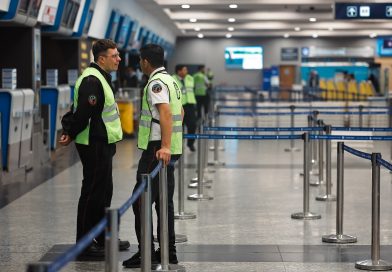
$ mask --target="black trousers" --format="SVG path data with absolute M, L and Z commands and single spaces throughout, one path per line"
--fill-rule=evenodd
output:
M 98 223 L 105 215 L 105 208 L 110 207 L 113 191 L 112 166 L 112 161 L 113 157 L 116 152 L 116 144 L 108 144 L 102 141 L 91 141 L 89 145 L 75 144 L 83 166 L 83 178 L 81 190 L 81 193 L 78 204 L 77 221 L 77 229 L 76 240 L 78 241 Z M 99 244 L 104 245 L 104 232 L 102 232 L 96 239 Z
M 202 107 L 204 108 L 204 114 L 207 115 L 209 111 L 209 95 L 207 94 L 204 96 L 194 96 L 196 97 L 197 105 L 197 115 L 198 119 L 201 119 Z
M 197 121 L 196 116 L 196 112 L 195 105 L 193 104 L 185 104 L 184 106 L 183 104 L 184 114 L 184 125 L 186 126 L 188 135 L 189 134 L 195 134 L 196 130 L 196 123 Z M 189 146 L 193 146 L 195 139 L 188 139 L 187 144 Z
M 133 190 L 133 192 L 139 187 L 142 181 L 141 178 L 141 174 L 145 174 L 149 173 L 157 166 L 158 162 L 156 158 L 156 152 L 161 148 L 161 141 L 153 141 L 148 144 L 147 150 L 144 150 L 139 161 L 137 172 L 137 182 Z M 169 251 L 176 251 L 175 242 L 174 217 L 174 206 L 173 199 L 175 183 L 174 176 L 174 166 L 168 166 L 167 169 L 168 201 L 168 224 L 169 246 Z M 159 174 L 151 181 L 152 199 L 152 203 L 155 203 L 155 208 L 158 220 L 157 225 L 157 234 L 159 242 L 160 240 L 160 220 L 159 187 Z M 133 204 L 133 209 L 135 217 L 135 230 L 139 245 L 140 250 L 141 234 L 141 197 Z M 172 155 L 170 160 L 177 160 L 180 155 Z M 153 233 L 151 233 L 152 249 L 154 249 L 153 238 Z M 153 230 L 153 225 L 150 229 Z

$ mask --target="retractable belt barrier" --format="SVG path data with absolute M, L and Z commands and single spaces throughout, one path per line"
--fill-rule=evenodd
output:
M 161 160 L 150 174 L 142 174 L 142 182 L 129 199 L 118 209 L 106 209 L 106 216 L 73 246 L 64 253 L 58 257 L 51 263 L 44 262 L 32 263 L 28 265 L 27 272 L 54 272 L 58 271 L 79 255 L 90 245 L 92 240 L 102 232 L 106 226 L 106 231 L 110 235 L 106 235 L 105 248 L 105 271 L 118 271 L 118 225 L 119 219 L 132 205 L 140 197 L 142 197 L 142 224 L 145 224 L 142 227 L 142 260 L 141 271 L 151 271 L 151 225 L 149 224 L 151 216 L 151 192 L 150 181 L 157 176 L 158 172 L 160 175 L 160 183 L 166 182 L 166 167 L 161 167 L 164 165 Z M 161 235 L 161 251 L 161 267 L 168 267 L 169 263 L 168 258 L 168 241 L 166 235 Z M 167 232 L 167 207 L 167 196 L 165 205 L 161 202 L 161 220 L 162 224 L 161 231 Z M 172 165 L 176 162 L 172 161 L 169 163 Z M 161 192 L 163 195 L 165 192 Z
M 238 131 L 261 132 L 270 132 L 291 131 L 321 131 L 325 129 L 321 126 L 315 127 L 226 127 L 219 126 L 215 127 L 204 127 L 204 131 Z M 365 127 L 367 128 L 361 127 L 332 127 L 332 131 L 359 131 L 382 132 L 392 132 L 392 127 Z
M 292 112 L 232 112 L 220 111 L 216 113 L 220 115 L 235 116 L 270 116 L 291 115 L 309 115 L 314 113 L 312 111 Z M 365 112 L 357 111 L 351 112 L 347 111 L 347 112 L 320 111 L 317 113 L 325 115 L 385 115 L 391 113 L 388 111 L 381 111 Z
M 248 110 L 269 109 L 291 109 L 289 108 L 293 107 L 296 109 L 308 109 L 312 110 L 325 109 L 343 109 L 341 110 L 348 109 L 388 109 L 391 107 L 383 106 L 361 106 L 363 105 L 355 106 L 293 106 L 295 105 L 287 106 L 239 106 L 221 105 L 217 105 L 217 109 L 241 109 Z

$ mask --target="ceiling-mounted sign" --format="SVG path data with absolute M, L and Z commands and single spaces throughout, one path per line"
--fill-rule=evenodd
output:
M 342 20 L 359 20 L 364 19 L 362 20 L 377 19 L 392 19 L 392 2 L 388 3 L 344 3 L 338 2 L 340 3 L 335 3 L 335 19 Z
M 298 59 L 298 48 L 292 47 L 288 47 L 284 48 L 281 48 L 281 60 L 284 61 L 297 61 Z

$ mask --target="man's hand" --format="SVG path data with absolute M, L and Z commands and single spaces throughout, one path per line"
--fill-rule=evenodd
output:
M 64 134 L 60 137 L 59 144 L 60 144 L 64 146 L 67 146 L 71 141 L 72 143 L 72 140 L 70 136 L 65 134 Z
M 156 157 L 158 160 L 162 160 L 165 166 L 167 166 L 169 164 L 171 156 L 171 152 L 170 149 L 163 147 L 156 152 Z

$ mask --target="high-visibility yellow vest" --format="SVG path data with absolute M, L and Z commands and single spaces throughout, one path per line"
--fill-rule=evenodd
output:
M 79 77 L 75 84 L 74 97 L 74 112 L 76 111 L 78 104 L 78 93 L 80 85 L 82 81 L 85 77 L 92 76 L 96 77 L 101 83 L 103 88 L 105 100 L 103 110 L 101 115 L 106 129 L 108 141 L 109 144 L 117 142 L 122 140 L 123 134 L 120 121 L 117 107 L 117 103 L 115 101 L 112 89 L 104 77 L 97 69 L 92 67 L 89 67 L 84 70 L 83 74 Z M 89 145 L 89 132 L 90 124 L 85 129 L 76 136 L 75 142 L 79 144 Z
M 166 86 L 169 91 L 170 105 L 172 116 L 173 125 L 172 125 L 171 148 L 171 154 L 182 154 L 182 114 L 181 91 L 175 79 L 164 71 L 155 74 L 150 78 L 144 90 L 142 101 L 142 107 L 139 124 L 138 143 L 138 148 L 146 151 L 150 138 L 152 123 L 153 122 L 159 123 L 159 120 L 153 119 L 151 110 L 150 109 L 154 105 L 150 105 L 147 98 L 148 94 L 148 89 L 151 82 L 158 80 L 162 84 Z
M 184 80 L 185 86 L 183 85 L 181 80 L 179 76 L 176 74 L 172 76 L 177 82 L 182 92 L 182 105 L 191 104 L 196 104 L 196 101 L 194 91 L 194 80 L 192 76 L 188 75 L 185 76 Z
M 198 96 L 204 96 L 207 94 L 206 89 L 207 91 L 207 87 L 205 81 L 205 77 L 204 73 L 200 72 L 198 72 L 193 76 L 194 80 L 195 90 L 195 95 Z

